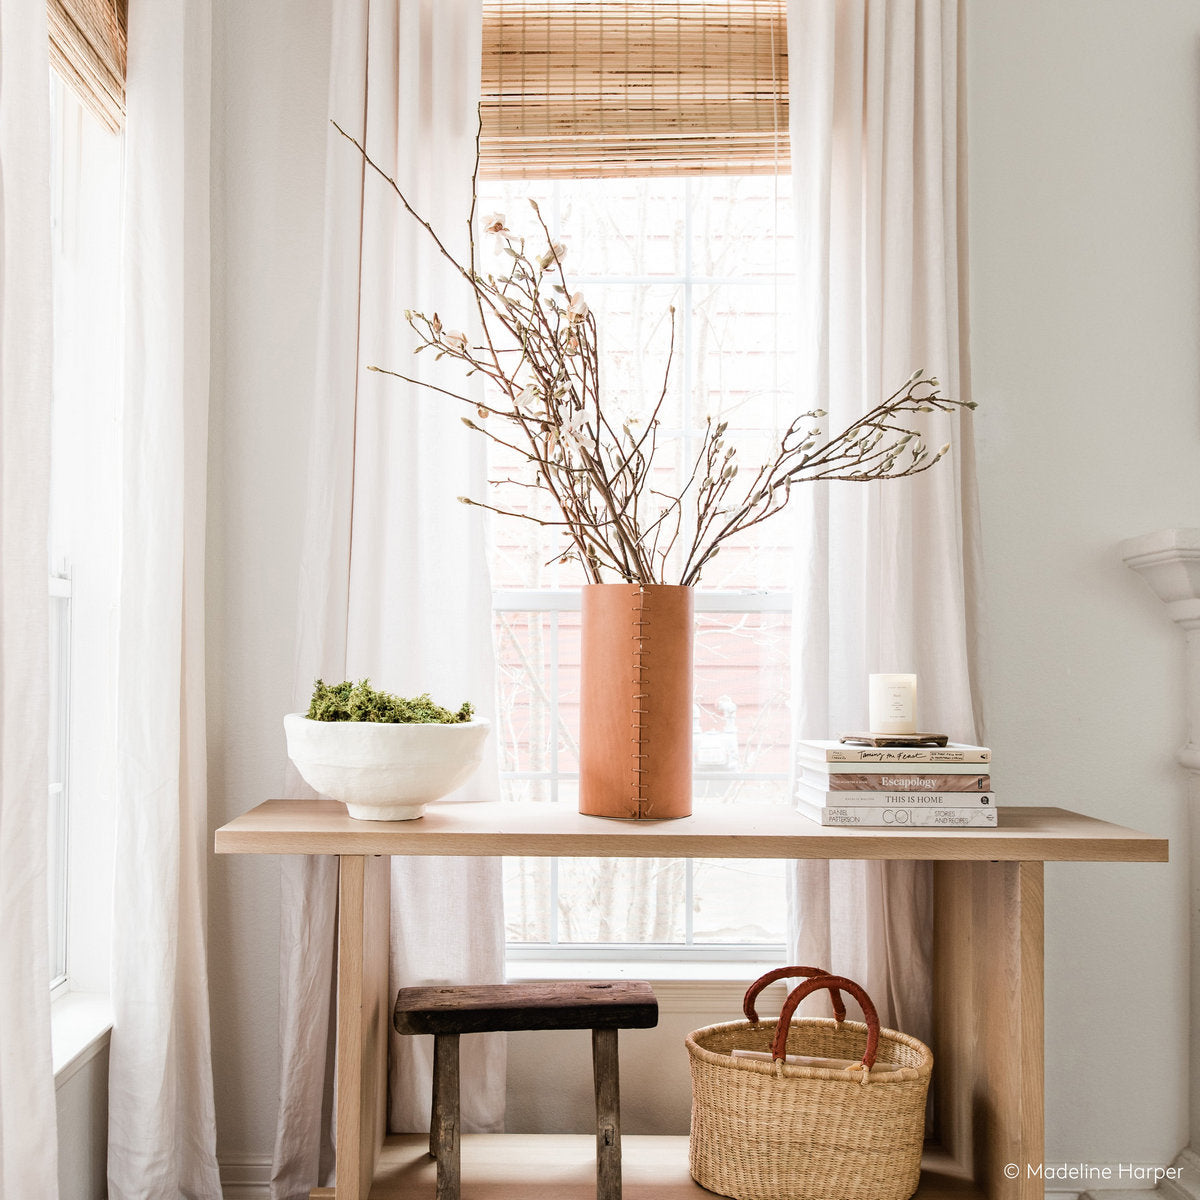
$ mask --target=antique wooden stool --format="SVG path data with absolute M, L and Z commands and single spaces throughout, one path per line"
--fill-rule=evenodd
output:
M 652 1028 L 658 1023 L 658 1003 L 648 982 L 576 981 L 403 988 L 399 990 L 394 1015 L 395 1030 L 405 1035 L 432 1034 L 434 1038 L 434 1070 L 429 1153 L 437 1160 L 436 1200 L 460 1200 L 459 1036 L 464 1033 L 561 1029 L 591 1029 L 597 1130 L 597 1200 L 619 1200 L 621 1193 L 618 1039 L 619 1028 Z

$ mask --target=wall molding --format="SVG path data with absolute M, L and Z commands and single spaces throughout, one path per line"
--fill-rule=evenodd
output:
M 1190 1029 L 1200 1028 L 1200 528 L 1168 528 L 1120 542 L 1119 552 L 1127 566 L 1138 573 L 1165 606 L 1169 616 L 1184 633 L 1183 686 L 1187 740 L 1177 753 L 1177 762 L 1189 771 L 1185 815 L 1190 829 L 1186 836 L 1191 916 Z M 1200 1039 L 1192 1038 L 1188 1110 L 1189 1145 L 1174 1165 L 1182 1166 L 1194 1182 L 1174 1194 L 1191 1200 L 1200 1194 L 1196 1179 L 1196 1154 L 1200 1149 Z M 1165 1181 L 1165 1185 L 1176 1186 L 1176 1181 Z M 1172 846 L 1172 859 L 1178 850 Z
M 218 1164 L 224 1200 L 269 1200 L 272 1159 L 270 1155 L 242 1155 L 233 1156 L 218 1156 Z
M 1128 539 L 1120 543 L 1119 549 L 1125 564 L 1138 573 L 1165 606 L 1170 617 L 1186 633 L 1185 667 L 1185 701 L 1188 719 L 1188 741 L 1178 752 L 1178 760 L 1185 768 L 1200 772 L 1200 529 L 1176 528 Z

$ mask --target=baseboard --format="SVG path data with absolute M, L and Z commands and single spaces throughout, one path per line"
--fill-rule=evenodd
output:
M 1180 1169 L 1180 1177 L 1176 1180 L 1165 1181 L 1160 1190 L 1160 1195 L 1166 1200 L 1200 1200 L 1200 1153 L 1188 1147 L 1181 1153 L 1172 1165 Z
M 272 1161 L 269 1155 L 254 1156 L 224 1157 L 219 1159 L 220 1176 L 224 1200 L 268 1200 L 270 1192 L 271 1169 Z
M 1081 1194 L 1078 1200 L 1161 1200 L 1162 1193 L 1153 1189 L 1135 1191 L 1125 1190 L 1115 1190 L 1089 1191 Z
M 1165 1179 L 1157 1189 L 1133 1190 L 1113 1190 L 1093 1189 L 1081 1194 L 1077 1200 L 1200 1200 L 1200 1154 L 1190 1148 L 1181 1152 L 1171 1166 L 1173 1170 L 1178 1172 L 1178 1178 Z M 1067 1194 L 1055 1195 L 1047 1192 L 1047 1200 L 1067 1200 Z

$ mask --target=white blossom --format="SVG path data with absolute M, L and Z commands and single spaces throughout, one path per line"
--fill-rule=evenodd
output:
M 560 265 L 566 254 L 565 244 L 558 242 L 554 242 L 548 251 L 538 258 L 538 265 L 543 271 L 549 270 L 557 261 Z

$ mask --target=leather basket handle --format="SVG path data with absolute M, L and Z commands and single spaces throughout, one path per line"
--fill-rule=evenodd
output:
M 839 989 L 849 993 L 858 1003 L 862 1009 L 867 1027 L 867 1045 L 861 1062 L 868 1072 L 875 1063 L 880 1033 L 879 1019 L 875 1006 L 863 988 L 853 980 L 824 973 L 808 979 L 794 989 L 788 996 L 781 1011 L 772 1046 L 772 1058 L 779 1062 L 785 1058 L 788 1033 L 792 1017 L 799 1003 L 814 991 L 827 989 L 836 994 Z
M 829 976 L 829 972 L 824 969 L 804 966 L 789 966 L 771 970 L 752 983 L 745 994 L 743 1005 L 743 1013 L 754 1025 L 759 1021 L 754 1001 L 765 987 L 780 979 L 795 977 L 807 978 Z M 831 990 L 835 1017 L 839 1023 L 845 1020 L 846 1010 L 839 991 L 835 988 Z

